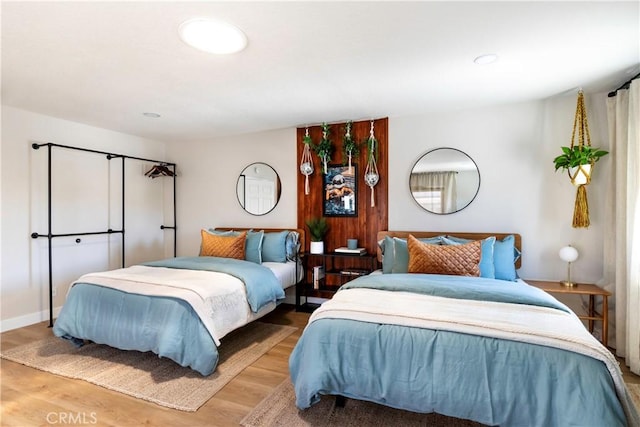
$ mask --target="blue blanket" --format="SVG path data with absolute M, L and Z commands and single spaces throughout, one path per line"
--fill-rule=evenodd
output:
M 305 409 L 318 402 L 322 395 L 339 395 L 421 413 L 437 413 L 457 418 L 468 419 L 488 425 L 544 427 L 553 426 L 568 426 L 611 427 L 628 425 L 608 369 L 602 362 L 583 355 L 544 346 L 444 331 L 335 319 L 321 319 L 308 325 L 290 356 L 289 365 L 298 408 Z
M 215 342 L 191 306 L 181 299 L 157 297 L 133 294 L 92 284 L 79 283 L 72 287 L 53 327 L 53 333 L 57 336 L 81 345 L 87 340 L 124 350 L 151 351 L 159 356 L 168 358 L 183 366 L 191 368 L 205 376 L 210 374 L 215 370 L 219 357 Z
M 558 309 L 567 312 L 571 312 L 568 308 L 544 291 L 521 282 L 514 282 L 487 278 L 428 274 L 406 274 L 397 274 L 368 275 L 357 278 L 343 285 L 340 289 L 361 288 L 367 288 L 391 291 L 402 291 L 450 298 L 525 304 Z
M 243 281 L 246 288 L 248 301 L 252 311 L 257 312 L 265 305 L 285 298 L 285 294 L 280 283 L 273 272 L 268 268 L 258 264 L 242 260 L 216 257 L 178 257 L 163 260 L 148 262 L 141 264 L 146 266 L 198 270 L 213 271 L 227 273 Z
M 54 335 L 79 343 L 88 340 L 126 350 L 151 351 L 160 356 L 169 358 L 183 366 L 187 366 L 205 375 L 211 374 L 217 365 L 219 356 L 215 342 L 192 307 L 184 301 L 174 298 L 133 294 L 89 283 L 78 283 L 72 287 L 53 328 Z M 211 257 L 182 257 L 144 263 L 148 266 L 214 271 L 231 274 L 244 282 L 251 311 L 256 312 L 266 304 L 284 298 L 284 292 L 273 272 L 266 267 L 245 261 Z
M 627 421 L 612 378 L 604 363 L 584 355 L 551 347 L 470 334 L 334 318 L 325 318 L 309 323 L 289 358 L 290 373 L 296 393 L 296 405 L 303 410 L 320 400 L 320 395 L 340 395 L 416 412 L 437 413 L 490 425 L 513 426 L 625 426 Z M 390 291 L 389 299 L 393 292 L 413 292 L 459 299 L 484 300 L 535 305 L 567 311 L 566 307 L 542 291 L 523 283 L 505 282 L 489 279 L 413 274 L 386 274 L 361 277 L 344 285 L 341 289 L 365 287 Z

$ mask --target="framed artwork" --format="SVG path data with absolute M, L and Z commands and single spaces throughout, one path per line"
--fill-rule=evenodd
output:
M 357 165 L 352 164 L 351 167 L 340 165 L 329 165 L 324 176 L 323 216 L 353 217 L 357 215 Z

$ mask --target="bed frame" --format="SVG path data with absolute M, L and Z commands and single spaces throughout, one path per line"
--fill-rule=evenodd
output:
M 502 239 L 510 235 L 514 235 L 515 239 L 515 247 L 520 251 L 522 251 L 521 244 L 521 235 L 514 233 L 489 233 L 467 232 L 417 231 L 392 231 L 386 230 L 377 232 L 377 240 L 378 242 L 382 240 L 387 236 L 391 237 L 406 238 L 410 235 L 412 235 L 417 238 L 434 237 L 444 235 L 451 235 L 457 237 L 474 240 L 480 240 L 492 236 L 496 236 L 497 239 Z M 381 249 L 378 245 L 377 252 L 377 258 L 379 262 L 382 262 L 382 254 Z M 515 263 L 516 269 L 521 267 L 521 261 L 522 257 L 521 255 Z

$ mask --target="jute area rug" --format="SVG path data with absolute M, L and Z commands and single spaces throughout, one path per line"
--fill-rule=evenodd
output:
M 51 373 L 75 379 L 80 379 L 112 390 L 167 407 L 184 411 L 195 411 L 206 402 L 238 374 L 298 328 L 258 322 L 254 322 L 227 335 L 222 341 L 219 351 L 219 363 L 214 373 L 206 377 L 189 368 L 182 367 L 170 359 L 160 358 L 151 352 L 123 351 L 108 346 L 91 343 L 79 348 L 64 340 L 56 337 L 51 337 L 7 350 L 2 350 L 0 357 Z
M 483 425 L 471 421 L 448 417 L 438 414 L 421 414 L 400 410 L 369 402 L 347 399 L 344 407 L 335 407 L 335 397 L 323 396 L 320 402 L 303 411 L 298 410 L 295 405 L 295 393 L 290 379 L 286 379 L 250 413 L 239 423 L 244 427 L 268 427 L 272 426 L 293 427 L 318 426 L 329 427 L 401 426 L 406 427 L 419 426 L 448 427 L 452 426 L 461 427 L 475 427 Z
M 634 403 L 639 413 L 640 411 L 640 384 L 632 384 L 626 383 L 627 387 Z
M 295 406 L 295 393 L 290 379 L 286 379 L 250 413 L 241 421 L 241 425 L 247 427 L 271 427 L 275 426 L 292 427 L 320 426 L 332 427 L 399 426 L 408 427 L 415 426 L 452 427 L 475 427 L 484 425 L 472 421 L 449 417 L 438 414 L 419 414 L 387 407 L 369 402 L 347 399 L 344 407 L 335 407 L 335 398 L 330 396 L 323 396 L 319 403 L 303 411 L 298 410 Z M 627 384 L 636 407 L 640 409 L 640 384 Z

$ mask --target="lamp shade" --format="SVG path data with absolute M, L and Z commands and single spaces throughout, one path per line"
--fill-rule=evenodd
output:
M 559 252 L 559 256 L 563 261 L 568 262 L 573 262 L 577 260 L 579 255 L 578 251 L 573 247 L 571 246 L 566 246 L 562 248 L 561 248 Z

